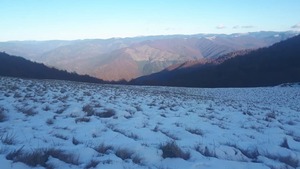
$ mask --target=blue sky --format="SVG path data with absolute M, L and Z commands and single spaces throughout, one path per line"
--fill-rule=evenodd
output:
M 211 33 L 238 33 L 258 31 L 277 31 L 300 30 L 300 0 L 0 0 L 0 41 L 19 40 L 83 39 L 98 38 L 125 37 L 153 35 L 184 34 Z

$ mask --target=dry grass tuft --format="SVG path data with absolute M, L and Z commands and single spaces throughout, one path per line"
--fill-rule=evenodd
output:
M 0 107 L 0 122 L 2 122 L 6 121 L 7 118 L 4 112 L 4 108 Z
M 108 145 L 106 145 L 102 143 L 102 144 L 99 145 L 93 148 L 94 150 L 101 154 L 105 154 L 108 153 L 109 150 L 113 150 L 113 147 Z
M 3 134 L 0 138 L 0 139 L 3 144 L 10 145 L 15 145 L 17 143 L 16 138 L 16 134 L 12 133 L 6 133 L 5 135 Z
M 14 162 L 21 162 L 31 167 L 35 167 L 40 166 L 44 167 L 48 169 L 52 169 L 54 167 L 50 165 L 47 162 L 50 156 L 66 163 L 74 165 L 79 165 L 79 157 L 59 149 L 49 148 L 51 149 L 37 149 L 30 151 L 32 152 L 28 152 L 22 151 L 23 147 L 21 148 L 13 151 L 9 153 L 6 157 L 7 160 L 11 160 Z
M 185 160 L 188 160 L 190 158 L 190 154 L 189 152 L 185 152 L 174 142 L 170 142 L 166 143 L 160 146 L 160 148 L 162 151 L 163 152 L 162 157 L 165 158 L 181 158 Z

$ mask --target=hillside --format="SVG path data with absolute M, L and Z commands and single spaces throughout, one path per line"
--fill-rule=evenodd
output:
M 275 43 L 286 39 L 297 34 L 293 32 L 254 32 L 245 34 L 233 34 L 229 35 L 221 34 L 174 35 L 162 36 L 152 36 L 129 38 L 79 40 L 71 41 L 30 41 L 0 42 L 0 50 L 13 55 L 23 56 L 27 59 L 45 64 L 46 65 L 60 69 L 81 74 L 85 74 L 106 80 L 118 80 L 123 79 L 128 80 L 142 76 L 158 72 L 172 65 L 195 60 L 216 58 L 227 53 L 248 49 L 254 49 L 269 46 Z
M 4 76 L 19 77 L 24 78 L 45 79 L 51 79 L 66 80 L 75 81 L 88 82 L 103 83 L 103 81 L 86 75 L 85 76 L 76 74 L 77 73 L 69 73 L 65 71 L 59 70 L 54 68 L 50 68 L 42 64 L 32 62 L 20 57 L 14 56 L 9 55 L 3 52 L 0 52 L 0 76 Z
M 220 64 L 213 64 L 209 63 L 204 66 L 201 64 L 184 67 L 180 69 L 173 69 L 169 70 L 167 69 L 158 73 L 136 79 L 132 81 L 133 84 L 156 85 L 184 86 L 197 87 L 239 87 L 262 86 L 279 85 L 277 84 L 292 82 L 300 82 L 300 35 L 275 44 L 270 47 L 256 50 L 244 55 L 243 55 L 229 59 Z
M 0 163 L 2 169 L 131 169 L 271 169 L 298 169 L 300 165 L 300 120 L 299 109 L 300 91 L 298 87 L 227 88 L 223 89 L 154 87 L 119 85 L 107 85 L 51 80 L 36 80 L 0 77 Z

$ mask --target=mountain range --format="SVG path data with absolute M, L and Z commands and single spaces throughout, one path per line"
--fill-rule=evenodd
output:
M 0 51 L 4 51 L 9 54 L 21 56 L 27 59 L 60 69 L 81 74 L 86 74 L 101 79 L 109 81 L 118 81 L 123 79 L 128 81 L 140 77 L 161 71 L 169 67 L 187 62 L 200 61 L 207 62 L 224 55 L 233 52 L 266 47 L 296 35 L 296 32 L 254 32 L 250 33 L 225 35 L 226 34 L 208 34 L 186 35 L 153 36 L 129 38 L 116 38 L 103 40 L 99 39 L 65 41 L 60 40 L 50 41 L 20 41 L 0 42 Z
M 5 76 L 16 77 L 34 79 L 55 79 L 62 80 L 75 81 L 82 82 L 99 83 L 103 83 L 103 81 L 86 75 L 79 75 L 75 73 L 71 73 L 53 68 L 48 67 L 43 64 L 39 63 L 35 63 L 33 62 L 20 57 L 9 55 L 3 52 L 0 52 L 0 76 Z
M 131 81 L 132 84 L 155 85 L 181 86 L 192 87 L 249 87 L 268 86 L 272 86 L 290 82 L 300 82 L 300 35 L 291 38 L 277 43 L 271 46 L 251 51 L 248 50 L 239 52 L 235 52 L 222 56 L 215 60 L 204 62 L 203 61 L 187 62 L 178 65 L 174 65 L 158 73 L 155 73 L 147 76 L 141 77 Z

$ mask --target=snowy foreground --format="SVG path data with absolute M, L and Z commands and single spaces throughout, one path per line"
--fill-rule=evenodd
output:
M 282 87 L 231 89 L 206 89 L 126 86 L 102 85 L 48 80 L 26 80 L 0 77 L 0 169 L 55 168 L 65 169 L 70 168 L 117 168 L 174 169 L 278 169 L 300 168 L 300 87 Z

